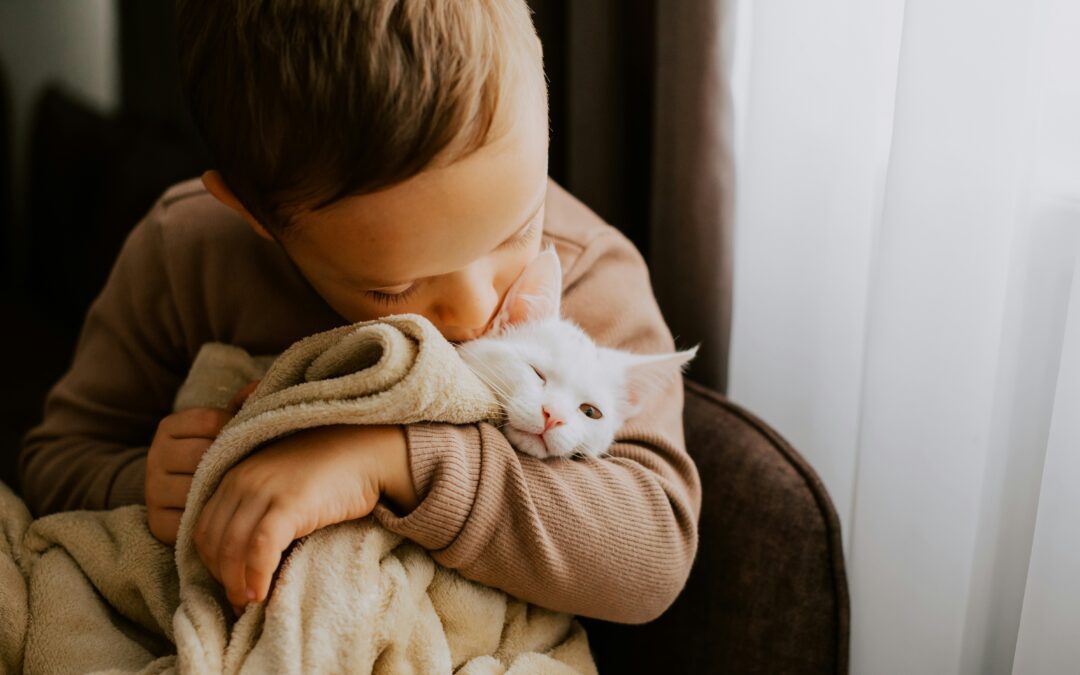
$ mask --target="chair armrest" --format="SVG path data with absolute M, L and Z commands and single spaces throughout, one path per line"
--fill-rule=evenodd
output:
M 816 473 L 796 451 L 764 422 L 714 391 L 687 380 L 684 419 L 687 446 L 701 474 L 703 495 L 698 550 L 686 587 L 669 610 L 656 621 L 632 627 L 582 617 L 600 672 L 745 673 L 844 673 L 848 672 L 849 602 L 839 520 L 825 488 Z

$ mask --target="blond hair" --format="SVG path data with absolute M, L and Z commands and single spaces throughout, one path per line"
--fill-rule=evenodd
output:
M 400 182 L 433 165 L 453 162 L 484 146 L 502 133 L 496 112 L 506 107 L 513 83 L 522 76 L 544 78 L 538 42 L 526 0 L 179 0 L 176 11 L 182 87 L 197 129 L 229 187 L 257 220 L 274 231 L 286 227 L 297 209 L 318 209 L 348 195 L 365 193 Z

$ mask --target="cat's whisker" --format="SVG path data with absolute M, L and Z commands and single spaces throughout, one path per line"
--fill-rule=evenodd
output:
M 490 388 L 508 401 L 511 397 L 510 385 L 485 364 L 480 367 L 473 366 L 474 371 L 481 380 Z
M 492 368 L 487 364 L 483 364 L 481 368 L 484 374 L 487 375 L 489 380 L 498 380 L 498 382 L 504 386 L 508 385 L 501 377 L 496 370 Z
M 512 392 L 512 390 L 508 383 L 490 376 L 486 381 L 489 387 L 501 394 L 506 399 L 510 399 Z
M 503 399 L 508 401 L 511 397 L 511 393 L 505 388 L 500 386 L 493 381 L 482 377 L 480 378 L 484 383 L 486 385 Z

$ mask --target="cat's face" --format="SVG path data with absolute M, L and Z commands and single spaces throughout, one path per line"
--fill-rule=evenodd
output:
M 530 263 L 508 293 L 490 331 L 486 336 L 458 345 L 458 352 L 466 363 L 495 393 L 506 415 L 501 429 L 516 450 L 540 458 L 575 455 L 598 457 L 609 449 L 619 428 L 643 406 L 696 353 L 696 349 L 659 355 L 641 355 L 598 346 L 583 330 L 569 320 L 558 318 L 561 296 L 561 270 L 556 253 L 550 248 Z
M 609 350 L 596 346 L 578 327 L 565 320 L 546 319 L 521 324 L 496 337 L 480 338 L 461 345 L 458 350 L 464 360 L 495 392 L 506 415 L 502 431 L 518 451 L 541 458 L 579 454 L 597 457 L 608 449 L 631 406 L 624 393 L 626 374 L 623 364 Z

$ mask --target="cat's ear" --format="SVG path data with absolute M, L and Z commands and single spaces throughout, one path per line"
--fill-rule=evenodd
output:
M 561 264 L 553 246 L 549 246 L 528 264 L 507 292 L 492 324 L 488 334 L 496 334 L 506 327 L 535 320 L 549 318 L 559 318 L 562 284 Z
M 636 415 L 651 398 L 666 389 L 672 377 L 683 372 L 686 366 L 696 355 L 700 345 L 686 350 L 662 354 L 642 355 L 625 352 L 618 352 L 625 368 L 625 408 L 623 412 L 625 419 Z

